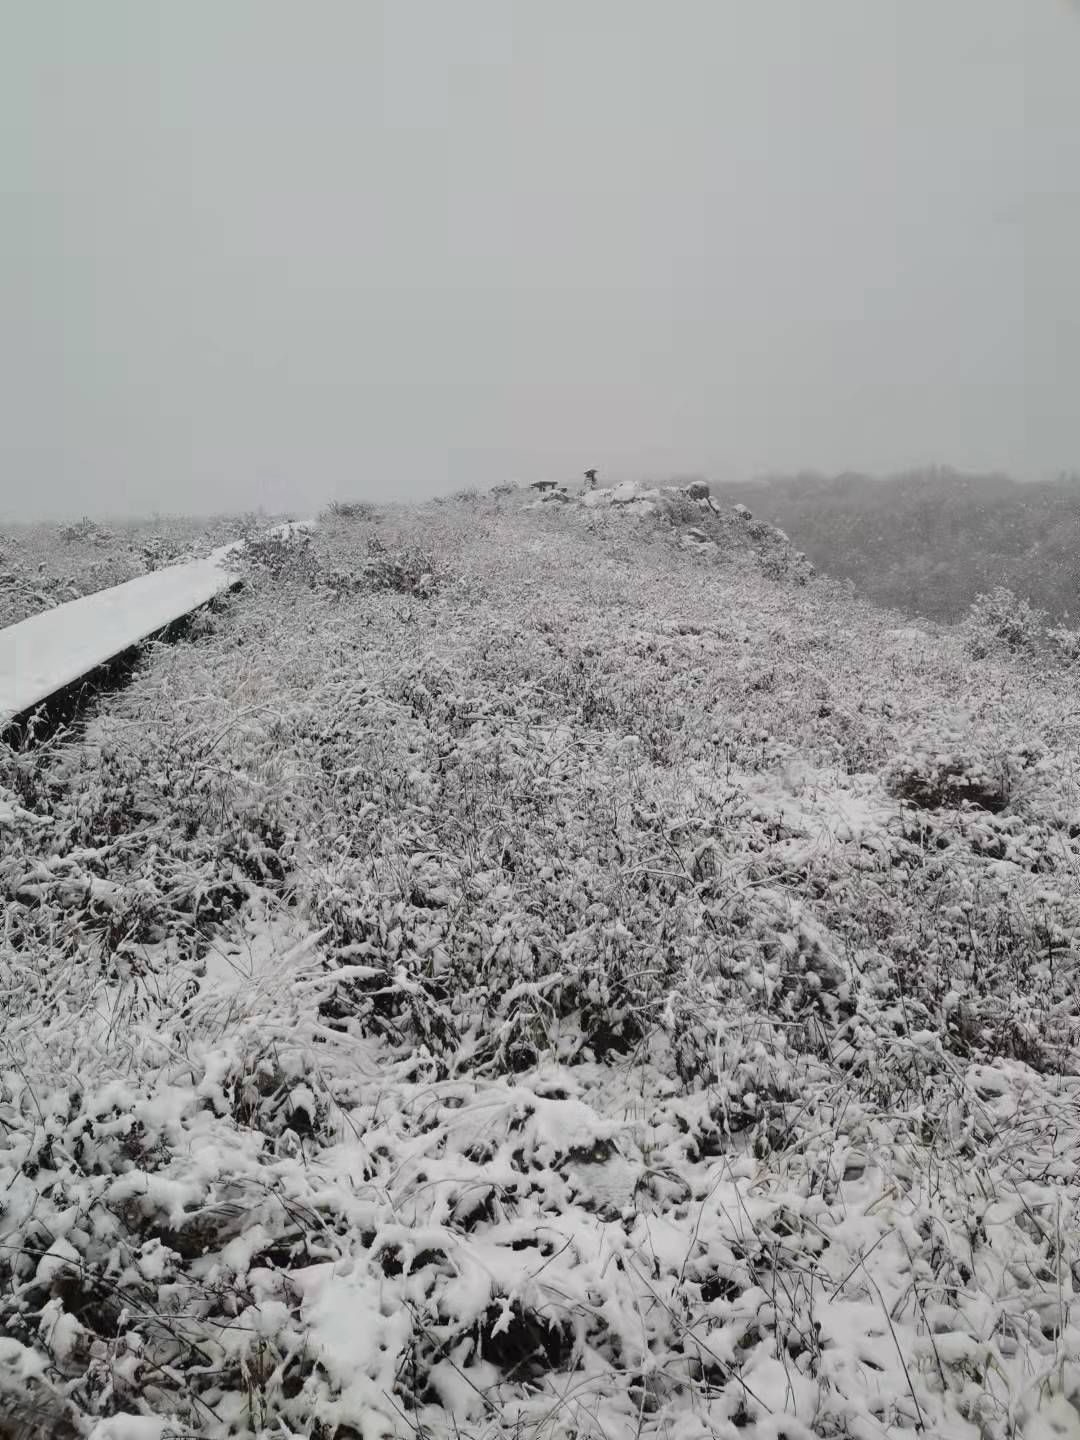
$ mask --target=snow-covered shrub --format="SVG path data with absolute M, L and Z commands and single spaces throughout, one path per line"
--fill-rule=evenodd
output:
M 326 508 L 325 514 L 332 519 L 345 521 L 374 519 L 378 513 L 378 507 L 372 502 L 332 500 Z
M 60 537 L 67 542 L 84 541 L 90 541 L 95 543 L 103 536 L 109 538 L 103 527 L 89 517 L 84 516 L 80 521 L 60 527 Z
M 664 492 L 663 512 L 670 523 L 676 527 L 700 527 L 708 513 L 686 490 L 670 489 Z
M 791 569 L 791 563 L 789 557 L 780 551 L 772 551 L 759 553 L 758 561 L 762 574 L 770 580 L 778 581 L 787 577 Z
M 1003 810 L 1009 802 L 1015 770 L 1007 757 L 953 748 L 946 739 L 942 747 L 926 744 L 894 760 L 883 776 L 886 789 L 890 794 L 921 809 L 956 808 L 964 804 L 993 813 Z
M 971 605 L 963 626 L 970 653 L 976 658 L 984 658 L 1000 647 L 1015 652 L 1032 652 L 1037 648 L 1046 623 L 1046 615 L 1010 590 L 1000 586 L 987 593 L 978 595 Z
M 1080 661 L 1080 630 L 1074 629 L 1064 626 L 1057 626 L 1046 629 L 1045 638 L 1053 653 L 1068 664 L 1072 664 Z
M 320 572 L 319 562 L 309 531 L 300 529 L 289 529 L 285 531 L 266 531 L 252 536 L 245 541 L 240 556 L 241 572 L 251 577 L 264 577 L 276 583 L 291 581 L 314 584 Z
M 371 590 L 387 590 L 424 597 L 430 594 L 437 586 L 436 563 L 432 555 L 420 547 L 408 545 L 388 545 L 376 534 L 369 538 L 367 557 L 362 566 L 363 579 Z
M 188 556 L 190 548 L 178 537 L 152 537 L 138 546 L 136 551 L 147 572 L 152 572 L 170 565 L 180 563 Z

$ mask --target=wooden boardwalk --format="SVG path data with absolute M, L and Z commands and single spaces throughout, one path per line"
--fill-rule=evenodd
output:
M 237 583 L 235 572 L 228 568 L 228 559 L 235 546 L 224 546 L 206 559 L 166 567 L 125 583 L 60 605 L 0 631 L 0 732 L 44 702 L 190 613 Z

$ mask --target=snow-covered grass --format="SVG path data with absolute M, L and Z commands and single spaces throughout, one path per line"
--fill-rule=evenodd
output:
M 748 550 L 688 550 L 657 516 L 521 506 L 516 497 L 329 518 L 296 560 L 253 556 L 251 582 L 194 642 L 157 650 L 134 684 L 101 704 L 81 733 L 0 757 L 0 1433 L 130 1437 L 575 1437 L 1058 1437 L 1080 1426 L 1078 964 L 1080 953 L 1080 710 L 1068 669 L 1042 671 L 1024 656 L 972 659 L 959 633 L 913 631 L 826 581 L 770 580 Z

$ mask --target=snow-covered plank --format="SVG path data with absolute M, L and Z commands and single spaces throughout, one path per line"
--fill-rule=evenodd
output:
M 165 627 L 191 613 L 236 582 L 227 562 L 237 546 L 224 546 L 205 559 L 164 568 L 103 591 L 82 597 L 0 630 L 0 728 Z

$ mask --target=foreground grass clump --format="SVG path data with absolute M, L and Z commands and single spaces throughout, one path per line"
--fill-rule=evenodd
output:
M 159 650 L 133 686 L 102 705 L 83 733 L 22 754 L 0 752 L 0 1006 L 0 1393 L 34 1405 L 58 1434 L 185 1436 L 842 1436 L 1036 1437 L 1074 1433 L 1080 1392 L 1077 1067 L 1080 832 L 1075 703 L 1066 676 L 1008 657 L 971 662 L 960 634 L 907 632 L 827 584 L 771 583 L 750 560 L 690 561 L 665 528 L 475 498 L 421 512 L 329 517 L 299 563 L 253 566 L 248 587 L 197 643 Z M 990 807 L 942 780 L 1007 776 Z

